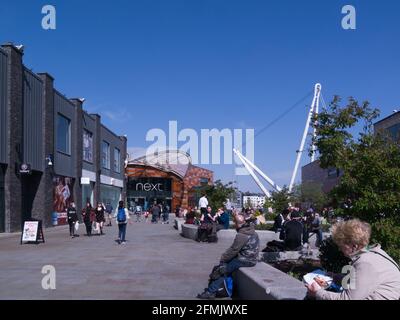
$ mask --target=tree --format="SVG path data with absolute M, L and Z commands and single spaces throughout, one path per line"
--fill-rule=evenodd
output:
M 222 184 L 221 180 L 217 180 L 213 185 L 205 185 L 198 189 L 197 188 L 197 192 L 198 198 L 201 194 L 205 193 L 208 199 L 209 205 L 215 210 L 218 208 L 223 207 L 227 200 L 231 198 L 235 192 L 235 190 L 233 187 L 233 181 L 226 184 Z
M 398 246 L 386 235 L 391 234 L 399 234 L 400 192 L 400 145 L 398 140 L 391 138 L 384 133 L 374 133 L 372 124 L 379 114 L 379 109 L 371 108 L 368 102 L 359 103 L 353 98 L 349 98 L 348 103 L 343 107 L 339 106 L 341 99 L 335 96 L 330 106 L 314 118 L 313 125 L 316 130 L 316 136 L 312 139 L 319 154 L 320 166 L 324 168 L 336 167 L 343 173 L 338 184 L 329 194 L 331 200 L 337 204 L 340 212 L 346 211 L 346 214 L 359 218 L 372 224 L 373 230 L 373 239 L 382 243 L 389 254 L 395 257 L 400 257 Z M 362 125 L 362 130 L 356 131 L 358 125 Z M 347 203 L 345 210 L 341 204 Z
M 247 200 L 245 206 L 247 208 L 252 208 L 252 203 L 250 199 L 251 198 L 247 198 Z
M 320 156 L 320 164 L 322 168 L 337 167 L 343 172 L 338 185 L 331 191 L 330 195 L 337 204 L 351 202 L 348 213 L 373 223 L 383 217 L 398 217 L 400 202 L 400 145 L 394 140 L 383 134 L 374 134 L 372 121 L 378 117 L 380 110 L 370 108 L 367 101 L 360 105 L 354 98 L 349 98 L 348 104 L 344 107 L 339 107 L 340 97 L 335 97 L 329 109 L 325 110 L 316 117 L 317 121 L 314 125 L 317 130 L 317 134 L 314 140 Z M 357 136 L 353 136 L 352 132 L 361 121 L 364 129 Z
M 264 206 L 265 209 L 271 208 L 273 209 L 275 213 L 279 213 L 289 206 L 289 203 L 293 204 L 294 203 L 298 200 L 293 193 L 294 192 L 289 192 L 288 186 L 284 186 L 281 191 L 272 191 L 271 193 L 271 197 L 266 199 Z
M 318 211 L 321 212 L 326 205 L 328 201 L 327 195 L 323 192 L 321 183 L 311 182 L 305 182 L 301 184 L 294 187 L 293 192 L 293 197 L 297 202 L 301 202 L 303 204 L 307 204 L 307 206 L 311 206 Z

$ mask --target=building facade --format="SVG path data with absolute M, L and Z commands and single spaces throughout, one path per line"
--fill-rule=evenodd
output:
M 376 132 L 380 132 L 385 131 L 394 139 L 400 139 L 400 111 L 394 111 L 391 115 L 379 121 L 374 124 L 374 131 Z
M 247 195 L 243 195 L 243 198 L 242 203 L 244 207 L 248 207 L 250 204 L 250 207 L 254 208 L 263 207 L 265 203 L 266 199 L 266 197 L 265 195 L 257 194 L 245 194 Z
M 69 99 L 55 89 L 53 77 L 46 73 L 35 74 L 25 67 L 22 60 L 23 52 L 12 44 L 7 44 L 0 47 L 0 218 L 0 232 L 8 232 L 19 231 L 24 221 L 31 218 L 42 220 L 45 226 L 66 223 L 66 207 L 74 200 L 79 212 L 87 198 L 93 204 L 97 201 L 111 202 L 115 207 L 117 199 L 125 199 L 124 166 L 126 155 L 126 137 L 117 136 L 102 125 L 100 116 L 89 114 L 83 110 L 83 99 Z
M 147 210 L 154 202 L 167 204 L 172 211 L 177 207 L 197 206 L 198 198 L 198 194 L 195 190 L 204 185 L 211 185 L 213 182 L 213 172 L 193 165 L 192 166 L 190 157 L 186 154 L 178 151 L 166 151 L 154 155 L 150 157 L 145 156 L 128 162 L 126 171 L 127 175 L 127 201 L 130 208 L 138 204 Z

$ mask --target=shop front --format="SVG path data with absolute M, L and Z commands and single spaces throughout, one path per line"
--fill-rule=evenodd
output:
M 155 202 L 159 204 L 167 205 L 172 209 L 172 179 L 170 178 L 142 177 L 144 178 L 129 177 L 127 187 L 127 196 L 128 204 L 129 208 L 139 205 L 145 210 L 146 210 Z

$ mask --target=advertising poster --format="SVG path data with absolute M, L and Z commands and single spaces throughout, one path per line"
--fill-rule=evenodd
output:
M 73 200 L 73 179 L 68 177 L 57 176 L 53 178 L 53 186 L 54 190 L 53 195 L 53 207 L 54 211 L 57 215 L 57 224 L 67 224 L 67 209 Z
M 25 221 L 24 224 L 22 239 L 22 241 L 36 241 L 37 239 L 38 226 L 39 222 L 37 221 Z

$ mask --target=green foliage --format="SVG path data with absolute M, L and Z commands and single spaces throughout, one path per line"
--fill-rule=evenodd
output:
M 372 223 L 383 217 L 389 218 L 398 215 L 400 207 L 400 146 L 398 142 L 382 134 L 373 134 L 372 122 L 379 114 L 379 110 L 370 108 L 368 101 L 360 105 L 351 97 L 347 106 L 339 107 L 340 98 L 336 97 L 328 109 L 318 115 L 316 124 L 317 134 L 315 141 L 320 157 L 320 164 L 322 168 L 334 167 L 340 168 L 343 174 L 337 187 L 332 190 L 331 195 L 333 202 L 340 204 L 350 200 L 352 204 L 345 214 L 358 217 Z M 355 137 L 351 133 L 360 122 L 364 124 L 362 132 Z
M 392 258 L 400 265 L 400 228 L 399 221 L 392 219 L 383 219 L 379 221 L 372 224 L 372 243 L 379 243 Z
M 319 249 L 320 251 L 320 259 L 321 265 L 325 270 L 336 273 L 341 273 L 343 266 L 350 264 L 350 259 L 344 256 L 337 246 L 333 241 L 331 237 L 328 238 L 323 240 Z
M 312 205 L 317 211 L 321 212 L 328 202 L 328 198 L 322 189 L 322 183 L 310 182 L 305 182 L 301 184 L 294 187 L 293 196 L 296 200 L 296 202 L 300 202 L 304 204 Z
M 215 210 L 218 208 L 223 207 L 227 200 L 232 197 L 236 190 L 232 186 L 234 182 L 230 182 L 226 184 L 222 184 L 221 180 L 217 180 L 213 185 L 205 185 L 197 190 L 197 196 L 200 197 L 204 192 L 207 196 L 208 200 L 210 206 Z
M 289 203 L 297 202 L 296 201 L 297 199 L 295 198 L 293 193 L 289 191 L 288 187 L 284 186 L 281 191 L 272 191 L 271 194 L 271 198 L 267 198 L 263 208 L 267 209 L 271 207 L 274 211 L 275 215 L 281 213 L 284 209 L 288 207 Z

